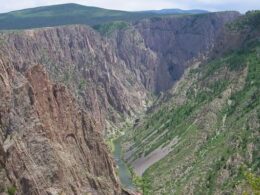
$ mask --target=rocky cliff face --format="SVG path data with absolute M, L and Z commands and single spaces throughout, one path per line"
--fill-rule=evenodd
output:
M 180 79 L 187 67 L 192 64 L 194 60 L 202 60 L 208 57 L 211 53 L 221 36 L 223 36 L 223 32 L 226 24 L 232 21 L 238 17 L 240 13 L 234 12 L 223 12 L 221 13 L 214 13 L 210 14 L 180 17 L 156 18 L 149 20 L 145 20 L 135 25 L 138 30 L 144 39 L 145 45 L 157 54 L 159 61 L 159 66 L 157 69 L 155 91 L 157 92 L 164 91 L 172 87 L 175 82 Z
M 3 38 L 6 42 L 2 49 L 3 55 L 6 55 L 17 70 L 24 72 L 30 67 L 35 64 L 43 64 L 49 73 L 51 78 L 56 81 L 67 85 L 76 97 L 83 108 L 92 113 L 96 121 L 100 128 L 104 129 L 108 122 L 113 124 L 118 123 L 125 117 L 133 115 L 144 107 L 145 103 L 144 100 L 147 99 L 147 92 L 140 82 L 137 82 L 126 65 L 116 54 L 115 50 L 106 39 L 102 38 L 98 33 L 87 27 L 83 26 L 71 26 L 67 27 L 61 27 L 48 29 L 29 30 L 22 32 L 5 34 Z
M 238 17 L 238 13 L 234 12 L 221 13 L 179 17 L 169 17 L 156 19 L 144 20 L 132 25 L 125 29 L 114 32 L 112 36 L 108 37 L 102 37 L 90 28 L 83 26 L 74 26 L 28 30 L 20 32 L 15 32 L 2 35 L 2 52 L 18 70 L 22 72 L 26 71 L 29 66 L 36 64 L 43 64 L 46 68 L 53 80 L 66 84 L 77 98 L 82 106 L 93 114 L 97 122 L 103 129 L 108 126 L 117 124 L 128 116 L 132 116 L 144 109 L 149 98 L 149 93 L 165 91 L 177 80 L 181 77 L 185 69 L 193 60 L 207 57 L 210 53 L 217 41 L 217 39 L 221 34 L 226 23 L 231 21 Z
M 198 16 L 191 16 L 144 20 L 131 25 L 127 28 L 113 32 L 110 37 L 103 37 L 97 32 L 86 26 L 69 26 L 0 33 L 1 50 L 0 88 L 1 93 L 0 110 L 0 119 L 1 137 L 0 144 L 2 172 L 8 179 L 1 181 L 4 185 L 15 186 L 19 194 L 83 194 L 88 192 L 94 194 L 117 194 L 122 193 L 114 169 L 114 164 L 104 143 L 102 136 L 104 132 L 112 132 L 128 117 L 132 117 L 145 109 L 152 93 L 166 90 L 181 77 L 185 69 L 193 60 L 206 58 L 212 50 L 226 23 L 236 18 L 238 13 L 229 13 L 209 14 Z
M 202 60 L 208 57 L 211 53 L 224 33 L 226 24 L 236 19 L 240 14 L 236 12 L 224 12 L 202 15 L 177 17 L 155 18 L 143 20 L 135 23 L 126 29 L 117 32 L 111 37 L 115 42 L 114 44 L 117 49 L 118 55 L 134 73 L 138 81 L 139 81 L 150 91 L 157 93 L 169 89 L 182 75 L 185 69 L 195 60 Z
M 120 194 L 120 189 L 119 184 L 115 174 L 114 165 L 100 134 L 100 128 L 91 117 L 77 105 L 76 101 L 65 86 L 53 83 L 48 78 L 43 66 L 39 65 L 33 66 L 28 69 L 24 75 L 15 70 L 12 66 L 1 60 L 1 82 L 0 86 L 1 96 L 1 109 L 0 113 L 1 119 L 0 123 L 1 125 L 1 164 L 5 169 L 8 179 L 17 189 L 18 194 L 83 194 L 88 192 L 94 194 Z

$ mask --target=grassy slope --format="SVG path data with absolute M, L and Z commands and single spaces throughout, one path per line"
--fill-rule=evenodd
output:
M 77 24 L 97 25 L 119 20 L 128 21 L 139 20 L 143 18 L 158 16 L 167 14 L 156 13 L 148 12 L 128 12 L 124 11 L 110 10 L 94 7 L 89 7 L 76 4 L 64 4 L 62 5 L 58 5 L 41 7 L 28 9 L 6 13 L 0 15 L 0 29 L 4 30 L 13 29 L 23 29 L 30 28 L 47 27 L 60 25 Z M 195 13 L 204 13 L 203 11 Z M 186 14 L 190 14 L 189 12 L 185 13 Z M 172 12 L 169 14 L 173 14 Z
M 125 20 L 127 21 L 151 16 L 153 14 L 134 13 L 121 11 L 111 10 L 93 7 L 88 7 L 75 4 L 65 4 L 63 5 L 58 5 L 50 6 L 35 8 L 12 12 L 4 14 L 0 14 L 0 29 L 21 29 L 30 28 L 45 27 L 61 25 L 76 24 L 82 24 L 95 25 L 113 21 L 118 20 Z
M 198 194 L 239 193 L 246 192 L 250 193 L 255 192 L 260 190 L 260 179 L 255 176 L 260 174 L 260 157 L 259 153 L 260 147 L 259 143 L 260 131 L 260 43 L 258 38 L 253 38 L 247 42 L 243 48 L 235 52 L 230 53 L 222 58 L 197 67 L 194 67 L 187 71 L 185 78 L 179 82 L 172 93 L 172 98 L 142 120 L 142 121 L 128 136 L 128 140 L 134 140 L 135 158 L 142 155 L 146 155 L 155 149 L 170 142 L 173 138 L 178 137 L 179 141 L 170 154 L 166 157 L 149 168 L 145 173 L 143 179 L 145 181 L 144 194 Z M 248 172 L 250 167 L 252 174 Z

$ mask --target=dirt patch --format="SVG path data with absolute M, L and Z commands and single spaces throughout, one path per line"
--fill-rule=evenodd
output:
M 142 175 L 146 169 L 147 169 L 152 165 L 166 156 L 172 151 L 172 147 L 177 144 L 179 139 L 177 137 L 173 139 L 168 145 L 164 147 L 160 147 L 155 150 L 148 155 L 144 157 L 142 157 L 136 160 L 132 163 L 133 168 L 135 172 L 138 176 L 142 176 Z

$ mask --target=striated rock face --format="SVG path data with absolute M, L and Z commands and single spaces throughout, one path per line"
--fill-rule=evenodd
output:
M 2 49 L 4 54 L 10 59 L 10 63 L 19 71 L 24 72 L 32 65 L 37 64 L 43 64 L 46 68 L 53 80 L 66 84 L 77 98 L 82 106 L 93 115 L 98 125 L 103 129 L 106 124 L 106 120 L 114 124 L 122 121 L 122 117 L 132 115 L 143 108 L 147 97 L 147 90 L 143 87 L 141 83 L 136 81 L 131 72 L 125 64 L 116 54 L 115 49 L 109 43 L 109 41 L 103 38 L 96 32 L 85 26 L 70 26 L 66 27 L 62 27 L 46 29 L 28 30 L 23 32 L 4 34 L 3 36 L 6 41 Z
M 127 28 L 113 32 L 111 36 L 105 38 L 89 27 L 76 25 L 11 32 L 0 33 L 0 131 L 0 175 L 4 175 L 4 179 L 0 180 L 0 185 L 15 186 L 19 194 L 118 194 L 123 193 L 114 170 L 114 163 L 103 140 L 102 133 L 112 133 L 126 118 L 134 116 L 145 109 L 151 97 L 151 93 L 158 93 L 171 87 L 181 76 L 184 70 L 193 60 L 206 58 L 212 50 L 225 24 L 237 17 L 238 13 L 224 13 L 195 16 L 191 16 L 144 20 L 131 25 Z
M 1 161 L 1 165 L 5 168 L 8 179 L 17 189 L 19 194 L 83 194 L 89 192 L 93 194 L 117 194 L 121 193 L 118 181 L 115 174 L 114 165 L 101 136 L 99 126 L 77 105 L 76 101 L 68 91 L 65 86 L 52 83 L 48 78 L 46 73 L 41 65 L 33 66 L 27 70 L 25 75 L 23 75 L 2 61 L 0 61 L 0 89 L 1 95 L 0 100 L 0 119 L 1 136 L 0 141 Z
M 155 86 L 154 87 L 156 92 L 164 91 L 172 87 L 175 82 L 180 79 L 187 67 L 191 65 L 193 60 L 202 60 L 208 56 L 212 51 L 223 33 L 226 24 L 234 20 L 239 16 L 239 12 L 223 12 L 217 13 L 179 17 L 157 18 L 141 21 L 134 26 L 137 28 L 144 40 L 145 45 L 157 54 L 159 62 L 159 66 L 157 69 Z
M 239 12 L 223 12 L 221 13 L 217 13 L 188 16 L 176 17 L 176 16 L 160 18 L 155 18 L 138 21 L 128 28 L 117 32 L 111 38 L 114 42 L 119 57 L 124 61 L 127 66 L 134 74 L 137 80 L 139 81 L 150 91 L 158 93 L 169 89 L 183 74 L 185 69 L 195 60 L 202 60 L 206 58 L 210 55 L 215 46 L 223 35 L 226 24 L 234 20 L 239 16 Z
M 39 64 L 43 64 L 46 68 L 53 80 L 66 84 L 79 101 L 81 106 L 93 114 L 97 123 L 104 131 L 105 127 L 109 133 L 124 120 L 127 116 L 133 116 L 144 109 L 147 105 L 146 103 L 151 92 L 159 93 L 168 89 L 180 78 L 186 68 L 193 60 L 205 58 L 209 55 L 221 34 L 226 23 L 235 19 L 239 14 L 235 12 L 224 12 L 219 13 L 180 17 L 168 17 L 164 18 L 144 20 L 132 25 L 125 29 L 114 32 L 111 37 L 102 37 L 96 32 L 90 28 L 85 26 L 68 26 L 53 28 L 48 28 L 9 33 L 2 35 L 3 44 L 2 47 L 2 53 L 10 59 L 10 63 L 21 72 L 25 72 L 30 65 Z

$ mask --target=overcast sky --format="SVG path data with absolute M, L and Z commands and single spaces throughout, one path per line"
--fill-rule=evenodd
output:
M 212 11 L 233 10 L 237 10 L 241 12 L 244 12 L 248 10 L 256 9 L 260 9 L 260 0 L 0 0 L 0 11 L 1 13 L 15 10 L 34 7 L 47 5 L 67 3 L 78 3 L 83 5 L 100 7 L 112 9 L 133 11 L 136 10 L 145 10 L 158 9 L 169 8 L 192 9 L 204 9 Z

